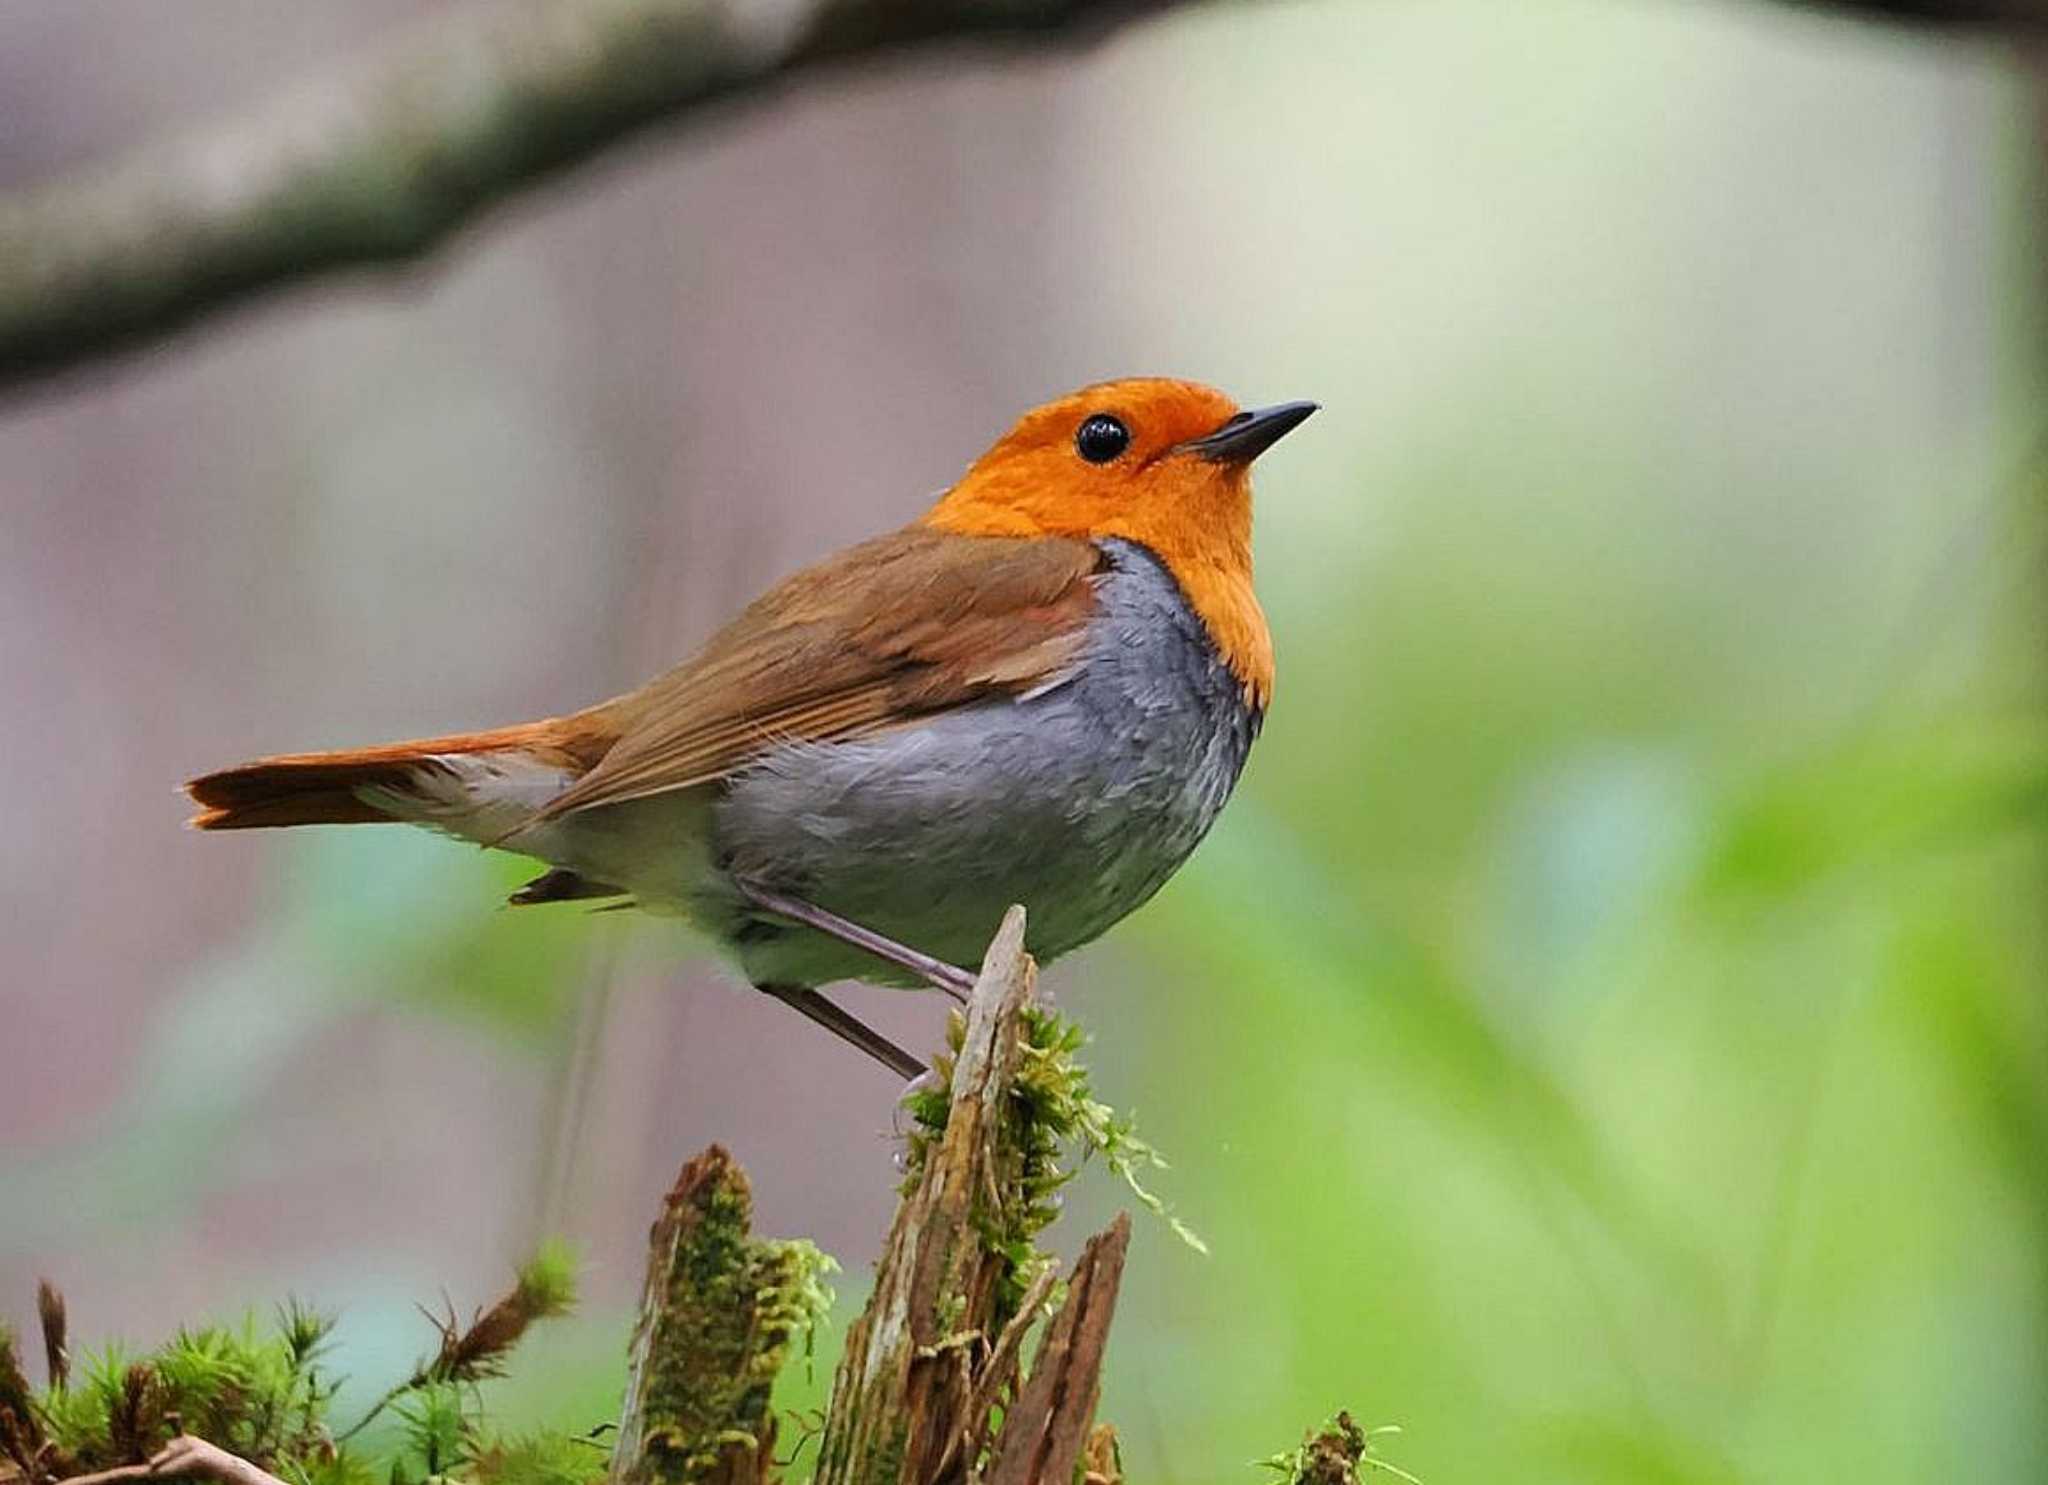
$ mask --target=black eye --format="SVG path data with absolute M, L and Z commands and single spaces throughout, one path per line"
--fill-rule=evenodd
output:
M 1125 451 L 1130 441 L 1130 432 L 1123 423 L 1111 415 L 1099 413 L 1085 419 L 1076 433 L 1076 448 L 1081 457 L 1090 462 L 1100 464 L 1112 461 Z

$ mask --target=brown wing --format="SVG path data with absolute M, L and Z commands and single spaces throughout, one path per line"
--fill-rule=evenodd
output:
M 772 743 L 788 740 L 828 741 L 869 732 L 998 693 L 1019 693 L 1054 680 L 1079 656 L 1103 557 L 1090 542 L 1057 538 L 971 537 L 914 527 L 859 545 L 787 579 L 757 600 L 690 661 L 635 692 L 595 709 L 618 728 L 618 740 L 593 769 L 538 812 L 538 819 L 709 783 L 744 767 Z

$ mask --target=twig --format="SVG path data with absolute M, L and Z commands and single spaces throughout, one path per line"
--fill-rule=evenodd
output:
M 280 1479 L 255 1465 L 200 1438 L 182 1434 L 175 1437 L 145 1463 L 69 1477 L 58 1485 L 113 1485 L 124 1482 L 179 1478 L 208 1480 L 220 1485 L 285 1485 Z
M 583 162 L 650 125 L 769 88 L 816 65 L 954 38 L 1082 39 L 1179 0 L 581 0 L 577 3 L 493 0 L 416 28 L 373 62 L 277 99 L 266 111 L 136 159 L 98 178 L 0 202 L 0 386 L 21 382 L 174 329 L 262 289 L 342 269 L 419 259 L 487 207 Z
M 990 1354 L 988 1363 L 969 1400 L 967 1414 L 970 1420 L 987 1418 L 1001 1398 L 1001 1392 L 1015 1373 L 1020 1360 L 1025 1336 L 1038 1319 L 1057 1282 L 1055 1265 L 1047 1264 L 1041 1269 L 1015 1314 L 1004 1328 Z
M 436 1355 L 419 1365 L 412 1374 L 384 1392 L 354 1424 L 337 1436 L 337 1442 L 348 1442 L 405 1392 L 443 1382 L 475 1382 L 500 1374 L 504 1359 L 535 1321 L 566 1312 L 574 1302 L 568 1255 L 556 1245 L 546 1245 L 520 1270 L 513 1286 L 487 1309 L 478 1312 L 466 1328 L 460 1325 L 450 1300 L 446 1320 L 426 1310 L 427 1317 L 441 1333 Z
M 69 1367 L 67 1308 L 62 1293 L 46 1278 L 38 1282 L 37 1298 L 39 1322 L 44 1344 L 47 1382 L 52 1391 L 62 1391 L 68 1383 Z

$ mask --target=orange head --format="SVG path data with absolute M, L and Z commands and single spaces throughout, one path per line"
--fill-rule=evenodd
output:
M 964 535 L 1122 537 L 1145 546 L 1166 564 L 1254 705 L 1266 706 L 1274 672 L 1270 637 L 1252 586 L 1250 462 L 1315 410 L 1315 403 L 1297 402 L 1246 412 L 1214 388 L 1172 379 L 1138 378 L 1093 385 L 1026 413 L 926 515 L 923 524 Z

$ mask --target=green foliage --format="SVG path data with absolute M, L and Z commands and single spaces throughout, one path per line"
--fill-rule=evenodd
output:
M 1004 1156 L 1015 1164 L 1014 1187 L 1021 1199 L 995 1212 L 982 1212 L 984 1241 L 1006 1258 L 1003 1286 L 995 1312 L 999 1322 L 1014 1311 L 1049 1256 L 1038 1249 L 1037 1238 L 1059 1215 L 1058 1195 L 1088 1159 L 1099 1156 L 1142 1206 L 1165 1222 L 1179 1239 L 1196 1252 L 1207 1253 L 1206 1244 L 1138 1177 L 1140 1168 L 1166 1169 L 1166 1161 L 1135 1132 L 1135 1120 L 1093 1097 L 1089 1074 L 1078 1055 L 1087 1038 L 1078 1025 L 1055 1012 L 1034 1004 L 1022 1012 L 1019 1068 L 1012 1087 L 1001 1135 Z M 902 1103 L 910 1119 L 904 1191 L 916 1184 L 934 1143 L 942 1137 L 949 1119 L 952 1064 L 964 1037 L 964 1022 L 956 1011 L 948 1022 L 948 1053 L 940 1059 L 936 1085 L 914 1087 Z
M 459 1382 L 431 1381 L 408 1389 L 396 1399 L 393 1408 L 403 1426 L 401 1447 L 391 1462 L 389 1477 L 394 1485 L 446 1475 L 468 1464 L 471 1458 L 471 1431 L 465 1409 L 465 1390 Z
M 593 1438 L 541 1432 L 499 1438 L 484 1448 L 470 1461 L 469 1477 L 480 1485 L 586 1485 L 608 1465 L 608 1451 Z
M 182 1428 L 271 1470 L 285 1462 L 314 1459 L 328 1447 L 324 1416 L 335 1387 L 317 1365 L 333 1320 L 293 1302 L 280 1310 L 276 1323 L 263 1329 L 250 1317 L 237 1326 L 182 1328 L 154 1352 L 136 1356 L 113 1344 L 89 1353 L 69 1386 L 48 1389 L 34 1401 L 35 1416 L 55 1454 L 73 1470 L 105 1469 L 146 1459 Z
M 783 1276 L 782 1282 L 762 1298 L 762 1320 L 790 1338 L 800 1337 L 807 1368 L 815 1358 L 818 1332 L 828 1322 L 838 1298 L 828 1278 L 841 1270 L 837 1260 L 807 1239 L 775 1240 L 767 1245 L 776 1253 L 776 1267 Z
M 1373 1440 L 1400 1432 L 1397 1425 L 1385 1425 L 1370 1430 L 1359 1427 L 1348 1412 L 1339 1411 L 1322 1429 L 1306 1434 L 1300 1446 L 1257 1462 L 1273 1473 L 1283 1485 L 1358 1485 L 1361 1470 L 1370 1469 L 1384 1472 L 1412 1485 L 1420 1485 L 1415 1476 L 1387 1461 L 1371 1456 Z
M 1141 1169 L 1167 1170 L 1167 1163 L 1154 1147 L 1136 1134 L 1135 1116 L 1122 1114 L 1093 1096 L 1089 1073 L 1077 1055 L 1087 1039 L 1078 1024 L 1036 1005 L 1025 1010 L 1024 1058 L 1016 1085 L 1022 1123 L 1038 1146 L 1035 1156 L 1044 1190 L 1043 1220 L 1051 1220 L 1050 1193 L 1070 1177 L 1057 1166 L 1060 1144 L 1077 1140 L 1084 1160 L 1099 1156 L 1144 1208 L 1162 1220 L 1181 1241 L 1197 1252 L 1207 1254 L 1207 1246 L 1138 1176 Z
M 409 1485 L 450 1476 L 513 1485 L 581 1485 L 604 1474 L 606 1451 L 551 1434 L 499 1439 L 486 1428 L 477 1383 L 501 1374 L 513 1347 L 534 1321 L 567 1312 L 575 1302 L 576 1260 L 566 1247 L 551 1243 L 520 1269 L 513 1288 L 466 1327 L 441 1321 L 441 1344 L 433 1357 L 384 1396 L 370 1416 L 389 1406 L 401 1423 L 385 1453 L 364 1453 L 331 1431 L 330 1407 L 338 1386 L 324 1365 L 336 1318 L 293 1299 L 279 1306 L 267 1326 L 250 1316 L 235 1326 L 182 1327 L 155 1350 L 137 1353 L 114 1343 L 84 1353 L 68 1383 L 28 1390 L 12 1333 L 0 1331 L 0 1418 L 15 1420 L 0 1446 L 33 1485 L 70 1475 L 143 1462 L 181 1431 L 205 1439 L 297 1485 Z
M 549 1239 L 518 1272 L 516 1290 L 521 1306 L 535 1319 L 559 1316 L 570 1311 L 576 1303 L 579 1260 L 573 1249 L 561 1239 Z

